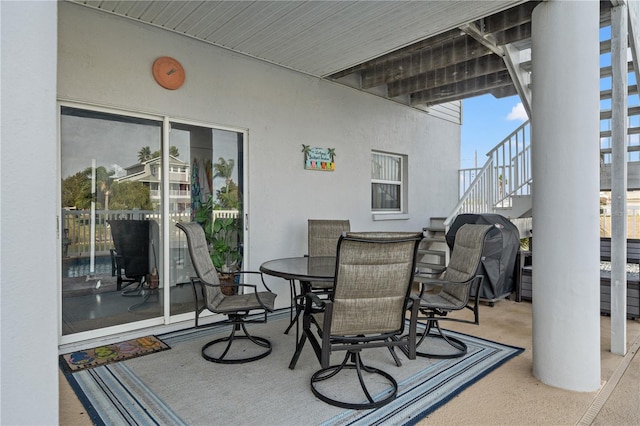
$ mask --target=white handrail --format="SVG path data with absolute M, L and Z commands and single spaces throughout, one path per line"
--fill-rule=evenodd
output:
M 459 171 L 460 186 L 464 193 L 450 215 L 445 220 L 444 224 L 447 228 L 457 215 L 464 213 L 490 213 L 495 211 L 497 207 L 509 207 L 513 196 L 530 195 L 532 178 L 531 172 L 530 124 L 528 120 L 487 153 L 488 160 L 481 169 L 465 169 Z M 475 178 L 466 187 L 466 181 L 472 174 L 477 171 Z

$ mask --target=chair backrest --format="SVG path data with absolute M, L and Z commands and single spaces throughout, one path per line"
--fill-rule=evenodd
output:
M 113 242 L 117 254 L 121 259 L 120 266 L 124 268 L 125 275 L 129 277 L 143 276 L 150 272 L 149 248 L 150 242 L 151 220 L 107 220 L 108 224 L 110 225 Z
M 368 334 L 399 333 L 403 332 L 405 312 L 414 274 L 417 249 L 422 237 L 422 233 L 391 232 L 376 232 L 372 233 L 349 233 L 339 238 L 338 247 L 334 290 L 331 297 L 333 301 L 333 314 L 331 322 L 331 334 L 340 336 Z
M 308 219 L 308 256 L 336 256 L 337 243 L 342 233 L 350 231 L 350 220 L 328 220 Z
M 493 225 L 466 224 L 459 228 L 456 234 L 455 242 L 449 263 L 444 273 L 444 279 L 449 281 L 462 282 L 468 281 L 476 274 L 481 258 L 484 246 L 485 236 L 489 230 L 493 228 Z
M 205 234 L 201 225 L 196 222 L 186 222 L 182 223 L 176 223 L 177 227 L 185 232 L 190 255 L 193 266 L 196 273 L 203 285 L 203 290 L 205 297 L 205 303 L 210 310 L 214 310 L 220 302 L 225 297 L 218 286 L 220 283 L 217 272 L 210 256 Z M 208 286 L 206 284 L 217 285 L 216 287 Z
M 465 224 L 457 230 L 455 237 L 455 242 L 449 263 L 444 273 L 442 278 L 448 281 L 459 282 L 469 282 L 469 286 L 450 286 L 443 290 L 448 293 L 457 300 L 463 301 L 465 305 L 469 298 L 469 290 L 470 282 L 478 272 L 482 256 L 486 234 L 495 226 L 491 225 L 471 224 Z

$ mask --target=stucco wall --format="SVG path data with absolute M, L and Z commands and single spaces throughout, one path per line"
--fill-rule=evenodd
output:
M 0 90 L 2 118 L 0 142 L 0 297 L 0 425 L 52 425 L 58 423 L 58 377 L 57 366 L 58 304 L 56 247 L 56 216 L 60 210 L 56 207 L 56 148 L 57 132 L 55 101 L 56 27 L 56 2 L 0 2 L 0 26 L 2 77 Z
M 74 4 L 60 3 L 59 8 L 58 98 L 165 115 L 244 129 L 248 129 L 248 179 L 245 197 L 250 226 L 248 267 L 256 269 L 263 260 L 306 253 L 306 222 L 308 218 L 349 218 L 354 230 L 421 230 L 431 216 L 446 216 L 457 200 L 457 176 L 460 130 L 458 125 L 388 101 L 312 77 L 233 53 L 184 36 L 92 10 Z M 409 220 L 373 221 L 370 209 L 370 154 L 373 149 L 409 155 Z M 168 91 L 157 85 L 151 75 L 151 66 L 156 57 L 173 56 L 183 64 L 187 75 L 185 85 L 177 91 Z M 334 172 L 304 171 L 302 144 L 335 148 L 337 165 Z

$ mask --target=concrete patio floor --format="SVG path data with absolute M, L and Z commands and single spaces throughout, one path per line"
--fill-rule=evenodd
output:
M 601 316 L 601 364 L 602 386 L 599 392 L 582 393 L 563 390 L 543 384 L 532 375 L 532 305 L 527 302 L 517 303 L 506 299 L 495 303 L 493 307 L 481 305 L 479 326 L 443 322 L 443 327 L 526 349 L 525 351 L 465 390 L 451 401 L 421 421 L 420 425 L 604 425 L 628 426 L 640 424 L 640 357 L 637 353 L 640 342 L 640 320 L 628 320 L 627 336 L 629 353 L 624 357 L 610 353 L 610 317 Z M 64 377 L 60 373 L 60 425 L 91 425 L 92 423 Z M 224 424 L 224 418 L 217 422 L 212 417 L 212 423 Z

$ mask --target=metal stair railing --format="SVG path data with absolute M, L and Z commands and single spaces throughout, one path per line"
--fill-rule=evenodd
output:
M 487 154 L 488 159 L 482 169 L 476 169 L 475 177 L 467 186 L 466 182 L 474 174 L 468 169 L 460 171 L 460 186 L 464 191 L 458 203 L 444 222 L 446 229 L 458 214 L 465 213 L 483 213 L 494 212 L 499 208 L 510 208 L 513 197 L 531 195 L 531 153 L 530 122 L 526 121 Z

